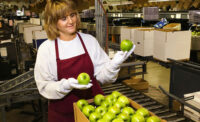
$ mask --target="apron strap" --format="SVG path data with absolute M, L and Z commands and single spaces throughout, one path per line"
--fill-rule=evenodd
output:
M 77 33 L 77 34 L 81 42 L 83 47 L 86 54 L 88 54 L 87 50 L 84 43 L 82 38 L 78 32 Z
M 57 39 L 55 39 L 55 45 L 56 55 L 56 59 L 57 61 L 61 59 L 59 57 L 58 44 Z

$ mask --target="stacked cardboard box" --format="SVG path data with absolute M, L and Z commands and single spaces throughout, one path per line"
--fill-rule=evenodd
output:
M 190 56 L 191 38 L 191 31 L 179 31 L 167 30 L 161 29 L 163 30 L 155 30 L 154 33 L 154 53 L 153 57 L 158 60 L 165 62 L 168 62 L 167 58 L 170 58 L 176 60 L 188 60 Z
M 200 120 L 200 113 L 186 106 L 184 106 L 184 115 L 188 117 L 197 122 L 199 122 Z M 194 99 L 192 99 L 186 102 L 200 109 L 200 90 L 199 92 L 189 93 L 190 94 L 185 94 L 184 97 L 187 97 L 194 96 Z

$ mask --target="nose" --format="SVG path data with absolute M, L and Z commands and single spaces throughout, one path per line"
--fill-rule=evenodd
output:
M 72 18 L 69 16 L 67 17 L 68 23 L 72 23 Z

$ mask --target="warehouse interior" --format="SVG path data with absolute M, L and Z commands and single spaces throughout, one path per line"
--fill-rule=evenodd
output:
M 109 95 L 114 91 L 118 91 L 126 96 L 141 106 L 147 109 L 159 117 L 162 121 L 173 122 L 200 122 L 200 29 L 200 0 L 108 0 L 73 0 L 77 6 L 81 21 L 78 31 L 92 35 L 97 39 L 100 45 L 112 60 L 117 51 L 120 51 L 120 44 L 122 40 L 131 40 L 136 47 L 133 54 L 120 66 L 120 71 L 117 79 L 115 83 L 102 85 L 101 87 L 105 95 Z M 44 29 L 44 8 L 49 0 L 0 0 L 0 93 L 0 122 L 47 122 L 48 110 L 48 100 L 41 96 L 38 91 L 34 77 L 34 68 L 37 55 L 37 51 L 40 45 L 48 39 L 46 31 Z M 79 118 L 77 114 L 77 122 Z

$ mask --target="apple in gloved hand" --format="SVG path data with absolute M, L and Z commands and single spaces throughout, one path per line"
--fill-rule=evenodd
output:
M 80 73 L 77 78 L 79 84 L 86 85 L 90 82 L 90 77 L 87 73 L 83 72 L 84 73 Z
M 126 40 L 121 41 L 120 48 L 122 51 L 127 51 L 131 50 L 133 46 L 133 42 L 129 40 L 125 39 Z
M 88 101 L 84 100 L 85 99 L 81 99 L 77 101 L 77 105 L 80 110 L 82 110 L 84 106 L 88 105 Z

